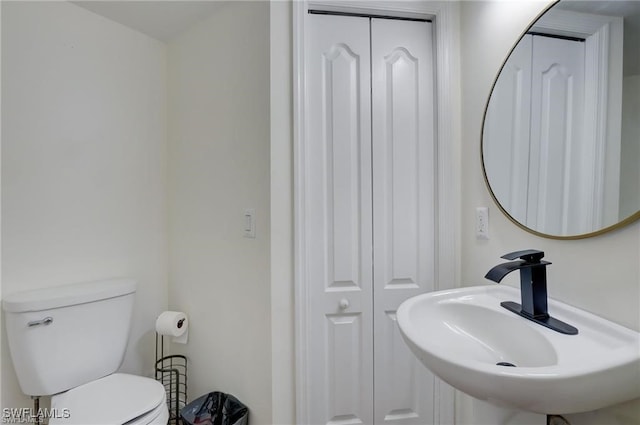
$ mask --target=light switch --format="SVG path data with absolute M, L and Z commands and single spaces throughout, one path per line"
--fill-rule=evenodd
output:
M 489 224 L 488 207 L 476 207 L 476 239 L 489 239 Z
M 246 238 L 255 238 L 255 209 L 251 208 L 244 210 L 243 221 L 243 236 Z

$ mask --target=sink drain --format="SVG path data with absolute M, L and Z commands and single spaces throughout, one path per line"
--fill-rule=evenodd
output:
M 508 362 L 499 362 L 495 364 L 499 366 L 513 367 L 516 367 L 516 365 L 512 363 Z

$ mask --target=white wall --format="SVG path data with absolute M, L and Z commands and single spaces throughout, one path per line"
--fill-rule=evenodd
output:
M 117 276 L 130 276 L 138 280 L 138 291 L 129 348 L 123 367 L 124 371 L 151 374 L 154 356 L 153 327 L 156 315 L 167 306 L 167 236 L 165 187 L 166 137 L 166 54 L 161 43 L 65 2 L 2 2 L 2 293 Z M 2 407 L 30 406 L 31 402 L 21 394 L 15 377 L 2 326 Z
M 270 141 L 269 2 L 229 2 L 220 7 L 216 14 L 195 26 L 168 45 L 170 125 L 169 134 L 170 242 L 170 308 L 188 312 L 190 319 L 189 343 L 180 349 L 189 357 L 188 389 L 191 398 L 215 390 L 234 394 L 251 408 L 250 423 L 255 424 L 271 424 L 271 360 L 270 215 Z M 256 208 L 256 239 L 243 238 L 243 208 Z
M 534 248 L 545 251 L 547 259 L 554 264 L 548 268 L 548 288 L 550 296 L 589 311 L 636 330 L 640 330 L 640 222 L 605 235 L 584 240 L 562 241 L 539 238 L 520 229 L 503 216 L 493 202 L 485 186 L 480 163 L 480 141 L 483 112 L 492 83 L 502 62 L 529 22 L 546 6 L 547 2 L 531 2 L 478 1 L 462 3 L 462 105 L 462 153 L 462 285 L 473 285 L 489 283 L 482 278 L 486 272 L 500 261 L 500 255 L 519 249 Z M 596 412 L 571 417 L 572 425 L 607 423 L 612 425 L 638 423 L 640 419 L 640 399 L 626 404 Z M 489 206 L 491 239 L 487 241 L 475 240 L 474 211 L 476 206 Z M 510 276 L 509 284 L 515 284 L 518 276 Z M 463 410 L 472 411 L 473 407 L 468 405 Z M 466 404 L 470 399 L 462 397 Z

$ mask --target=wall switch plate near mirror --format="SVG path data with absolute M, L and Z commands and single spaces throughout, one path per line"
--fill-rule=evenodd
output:
M 640 59 L 637 53 L 640 42 L 640 1 L 571 1 L 563 0 L 555 3 L 530 27 L 514 47 L 496 79 L 485 113 L 482 142 L 483 170 L 491 193 L 502 211 L 519 226 L 539 236 L 563 239 L 574 239 L 597 235 L 630 223 L 640 217 Z
M 482 240 L 489 240 L 489 216 L 488 207 L 476 207 L 476 238 Z

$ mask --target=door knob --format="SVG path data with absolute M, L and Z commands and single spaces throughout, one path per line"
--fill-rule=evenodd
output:
M 344 298 L 339 301 L 339 305 L 340 309 L 344 310 L 348 308 L 350 304 L 348 300 L 345 298 Z

